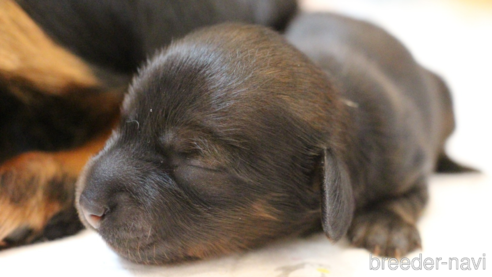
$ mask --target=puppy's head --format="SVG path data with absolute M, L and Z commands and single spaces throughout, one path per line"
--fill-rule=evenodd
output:
M 134 81 L 124 103 L 121 123 L 103 151 L 90 162 L 78 183 L 77 203 L 83 222 L 100 233 L 110 246 L 122 256 L 139 263 L 162 263 L 207 257 L 257 246 L 276 238 L 299 234 L 316 226 L 322 213 L 325 230 L 331 238 L 338 239 L 350 224 L 351 196 L 344 164 L 338 158 L 340 104 L 322 72 L 277 34 L 261 27 L 237 25 L 221 25 L 197 32 L 175 43 L 151 60 Z

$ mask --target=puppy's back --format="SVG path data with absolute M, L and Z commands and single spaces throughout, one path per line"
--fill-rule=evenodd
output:
M 300 15 L 290 26 L 286 33 L 287 39 L 336 79 L 342 90 L 345 97 L 373 109 L 383 110 L 382 115 L 401 117 L 396 119 L 397 128 L 405 127 L 410 129 L 401 131 L 418 135 L 427 142 L 425 146 L 429 151 L 434 152 L 431 156 L 433 160 L 441 149 L 445 139 L 453 129 L 454 124 L 449 93 L 443 84 L 440 78 L 423 68 L 416 62 L 411 54 L 398 40 L 384 30 L 370 23 L 334 14 L 326 13 L 324 14 L 308 14 Z
M 361 205 L 407 189 L 417 182 L 419 178 L 424 178 L 435 171 L 439 156 L 444 156 L 444 143 L 454 127 L 454 121 L 449 92 L 438 77 L 422 67 L 416 62 L 408 50 L 396 39 L 384 30 L 369 23 L 328 13 L 329 14 L 302 14 L 292 22 L 286 33 L 288 40 L 297 47 L 322 68 L 350 107 L 349 114 L 352 142 L 348 147 L 350 151 L 349 164 L 355 188 L 357 203 Z

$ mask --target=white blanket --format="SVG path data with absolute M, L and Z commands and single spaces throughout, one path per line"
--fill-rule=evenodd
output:
M 418 225 L 423 241 L 423 249 L 408 256 L 410 265 L 389 265 L 388 261 L 372 258 L 367 251 L 350 247 L 345 239 L 333 245 L 321 234 L 310 237 L 277 242 L 264 248 L 221 258 L 172 266 L 142 266 L 129 263 L 117 257 L 94 232 L 85 231 L 76 236 L 49 243 L 44 243 L 0 252 L 0 277 L 21 276 L 173 276 L 216 277 L 263 276 L 272 277 L 375 276 L 416 275 L 433 276 L 441 273 L 447 276 L 492 276 L 492 226 L 489 214 L 492 210 L 492 164 L 490 160 L 492 156 L 492 61 L 492 4 L 484 0 L 465 1 L 451 0 L 358 0 L 303 0 L 304 8 L 308 10 L 335 10 L 373 21 L 389 30 L 406 44 L 421 63 L 445 77 L 453 92 L 458 124 L 458 128 L 449 143 L 449 151 L 454 158 L 482 170 L 483 174 L 437 175 L 430 180 L 430 203 Z

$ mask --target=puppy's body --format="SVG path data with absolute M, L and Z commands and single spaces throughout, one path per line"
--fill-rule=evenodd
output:
M 402 44 L 382 29 L 370 24 L 336 15 L 316 14 L 300 16 L 286 33 L 288 40 L 325 70 L 347 105 L 347 131 L 349 135 L 347 156 L 358 205 L 363 206 L 369 202 L 406 191 L 434 170 L 440 154 L 444 154 L 444 142 L 454 128 L 454 122 L 450 95 L 440 78 L 420 66 Z
M 309 59 L 277 34 L 260 27 L 236 25 L 224 25 L 205 29 L 185 37 L 151 60 L 135 80 L 124 104 L 121 124 L 106 147 L 87 167 L 78 185 L 78 206 L 83 222 L 98 231 L 119 254 L 133 261 L 144 263 L 159 263 L 206 257 L 261 245 L 273 239 L 311 231 L 321 224 L 328 237 L 336 241 L 346 234 L 354 245 L 361 246 L 381 255 L 399 256 L 420 247 L 420 238 L 415 224 L 427 199 L 427 178 L 435 167 L 445 139 L 454 127 L 450 99 L 446 88 L 437 77 L 419 66 L 404 47 L 388 34 L 372 25 L 342 17 L 326 15 L 302 15 L 287 29 L 287 38 L 308 55 Z
M 346 129 L 347 135 L 346 160 L 350 173 L 357 211 L 348 233 L 349 240 L 355 245 L 365 247 L 377 254 L 398 256 L 421 245 L 418 233 L 412 226 L 418 218 L 427 200 L 427 178 L 436 169 L 446 171 L 451 168 L 461 170 L 460 166 L 446 166 L 447 157 L 444 151 L 445 141 L 454 129 L 454 118 L 449 90 L 440 78 L 419 65 L 401 43 L 383 30 L 371 24 L 335 15 L 301 15 L 287 32 L 288 40 L 325 70 L 347 105 Z

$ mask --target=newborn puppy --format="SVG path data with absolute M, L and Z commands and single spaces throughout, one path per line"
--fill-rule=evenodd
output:
M 284 37 L 264 27 L 232 24 L 212 27 L 193 33 L 174 43 L 155 57 L 138 73 L 124 102 L 121 122 L 103 151 L 88 164 L 78 183 L 77 204 L 82 221 L 89 227 L 96 230 L 117 253 L 135 263 L 156 264 L 203 258 L 259 246 L 278 238 L 305 234 L 322 228 L 330 240 L 336 241 L 346 235 L 354 245 L 364 247 L 379 255 L 400 256 L 421 246 L 415 223 L 427 200 L 427 179 L 443 154 L 444 141 L 453 129 L 453 118 L 449 93 L 440 79 L 417 64 L 405 48 L 390 35 L 370 24 L 334 15 L 301 15 L 287 31 L 287 38 L 306 54 L 293 47 Z

